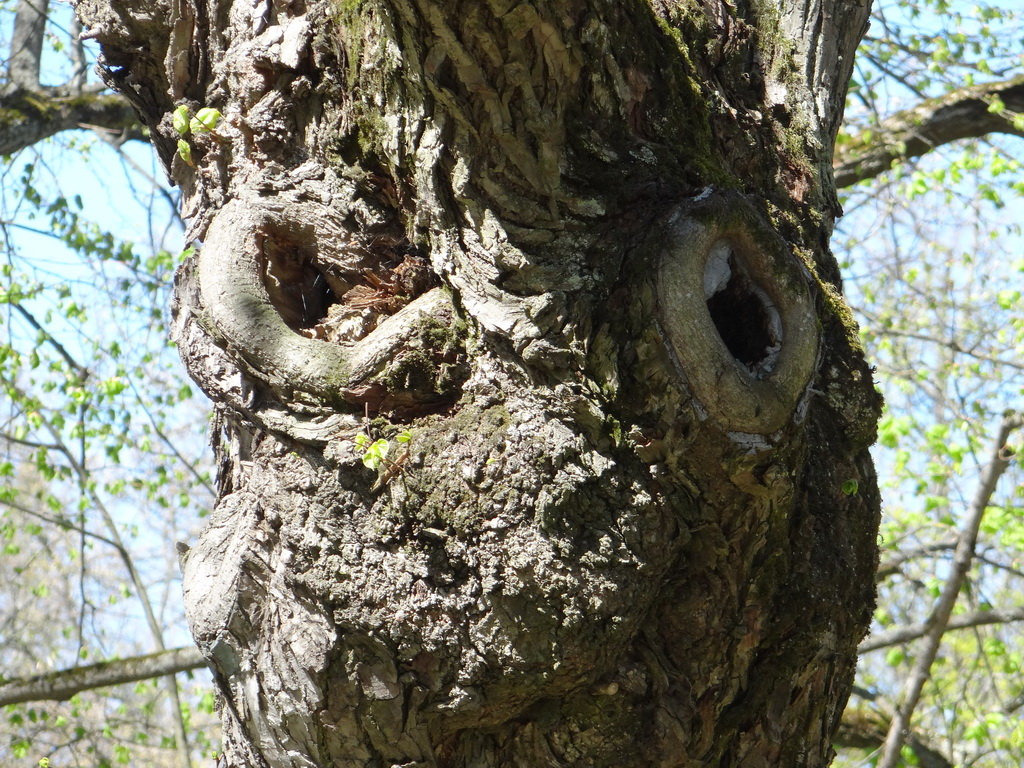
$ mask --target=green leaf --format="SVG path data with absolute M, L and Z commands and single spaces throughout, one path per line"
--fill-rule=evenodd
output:
M 1021 299 L 1021 292 L 1017 290 L 1007 290 L 1000 290 L 997 295 L 997 302 L 1002 309 L 1007 310 L 1012 309 L 1016 303 Z
M 189 111 L 188 106 L 181 105 L 176 108 L 172 114 L 172 125 L 174 129 L 179 135 L 184 136 L 188 134 L 190 128 Z M 180 141 L 179 143 L 179 152 L 180 150 Z
M 178 154 L 187 165 L 193 165 L 192 159 L 191 148 L 190 144 L 186 141 L 182 139 L 178 139 L 177 146 Z
M 222 116 L 216 108 L 204 107 L 197 111 L 196 115 L 189 121 L 189 127 L 193 133 L 205 133 L 212 132 L 216 127 Z
M 389 441 L 382 439 L 378 439 L 369 446 L 362 458 L 362 461 L 365 466 L 376 471 L 385 459 L 390 447 Z
M 989 113 L 997 114 L 1006 110 L 1006 106 L 1004 102 L 997 97 L 993 97 L 987 109 Z
M 117 396 L 128 388 L 128 384 L 126 380 L 120 377 L 114 377 L 109 379 L 99 382 L 98 387 L 101 393 L 109 397 Z

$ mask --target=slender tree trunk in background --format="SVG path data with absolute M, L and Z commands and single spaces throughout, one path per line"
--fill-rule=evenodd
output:
M 40 83 L 40 67 L 47 15 L 48 0 L 19 0 L 16 8 L 9 55 L 6 68 L 9 81 L 5 89 L 20 88 L 31 90 L 38 90 Z
M 103 47 L 105 78 L 134 102 L 183 197 L 200 249 L 180 268 L 175 312 L 177 340 L 190 373 L 216 404 L 220 499 L 204 533 L 185 558 L 186 603 L 195 638 L 215 669 L 221 691 L 227 766 L 319 766 L 824 766 L 872 607 L 878 500 L 869 456 L 879 405 L 827 244 L 837 207 L 829 169 L 854 49 L 866 25 L 867 3 L 631 0 L 336 0 L 332 3 L 201 0 L 79 0 L 78 14 Z M 180 104 L 224 113 L 216 132 L 188 135 L 190 163 L 177 154 L 171 114 Z M 360 435 L 389 444 L 388 457 L 374 468 L 374 454 Z

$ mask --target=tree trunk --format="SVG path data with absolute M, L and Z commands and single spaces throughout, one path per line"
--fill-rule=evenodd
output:
M 869 455 L 879 405 L 827 244 L 837 206 L 830 175 L 832 144 L 867 7 L 855 0 L 753 2 L 645 0 L 355 0 L 229 3 L 225 0 L 79 0 L 78 12 L 103 46 L 105 77 L 135 103 L 177 185 L 200 247 L 181 267 L 176 288 L 176 337 L 189 372 L 216 404 L 220 499 L 206 529 L 184 559 L 186 604 L 196 641 L 215 669 L 221 691 L 227 765 L 277 768 L 403 766 L 823 766 L 850 687 L 856 654 L 873 605 L 878 499 Z M 171 114 L 179 105 L 223 113 L 215 132 L 176 133 Z

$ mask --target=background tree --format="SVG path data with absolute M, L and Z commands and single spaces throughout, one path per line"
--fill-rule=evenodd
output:
M 923 765 L 1003 765 L 1021 762 L 1022 732 L 1013 714 L 1019 706 L 1020 632 L 1020 462 L 1015 462 L 994 490 L 982 481 L 1005 409 L 1020 409 L 1020 164 L 1020 50 L 1007 42 L 1020 38 L 1020 18 L 998 7 L 927 4 L 879 4 L 860 57 L 847 122 L 850 133 L 919 157 L 849 191 L 837 242 L 847 257 L 847 280 L 888 405 L 876 454 L 886 477 L 879 603 L 872 635 L 862 645 L 861 679 L 846 719 L 845 740 L 855 739 L 868 749 L 844 752 L 840 765 L 875 764 L 892 715 L 905 701 L 903 682 L 926 657 L 926 645 L 942 637 L 913 717 L 906 761 Z M 970 561 L 949 623 L 933 621 L 935 607 L 948 580 L 957 545 L 967 540 L 968 511 L 979 512 L 977 544 L 957 559 Z M 839 141 L 839 157 L 864 141 L 853 138 Z M 890 149 L 873 155 L 888 165 Z
M 68 9 L 48 20 L 46 3 L 24 2 L 15 7 L 0 102 L 2 152 L 21 152 L 5 159 L 0 214 L 0 295 L 3 335 L 0 341 L 0 514 L 3 623 L 0 632 L 0 668 L 4 677 L 21 679 L 0 684 L 4 735 L 0 763 L 33 766 L 43 756 L 58 764 L 185 766 L 211 746 L 207 737 L 212 701 L 207 680 L 135 680 L 137 684 L 98 695 L 82 685 L 47 690 L 44 680 L 24 681 L 34 675 L 146 653 L 185 643 L 177 559 L 170 542 L 187 537 L 212 501 L 212 488 L 201 461 L 205 416 L 182 381 L 174 352 L 166 345 L 165 303 L 175 260 L 166 245 L 181 238 L 172 202 L 150 191 L 148 153 L 125 150 L 123 138 L 141 135 L 132 108 L 83 72 L 85 54 Z M 130 243 L 112 210 L 130 218 Z M 57 132 L 85 126 L 91 130 L 44 140 Z M 41 703 L 52 694 L 68 704 Z M 100 212 L 104 228 L 90 220 Z

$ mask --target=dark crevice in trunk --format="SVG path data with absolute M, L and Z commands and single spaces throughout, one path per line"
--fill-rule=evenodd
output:
M 735 254 L 730 253 L 727 262 L 727 273 L 719 276 L 725 280 L 707 300 L 707 306 L 716 330 L 732 356 L 754 374 L 765 375 L 772 370 L 782 342 L 780 330 L 781 324 L 778 313 L 763 290 L 754 283 L 737 263 Z M 715 261 L 709 259 L 708 268 L 712 267 Z

